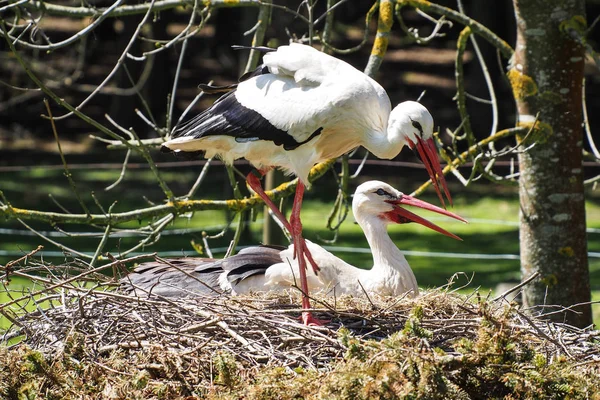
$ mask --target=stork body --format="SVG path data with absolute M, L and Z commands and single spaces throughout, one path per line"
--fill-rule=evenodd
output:
M 365 233 L 373 254 L 373 267 L 367 270 L 354 267 L 312 242 L 306 241 L 307 247 L 320 268 L 319 274 L 309 269 L 306 276 L 308 289 L 360 296 L 364 293 L 395 296 L 407 293 L 411 296 L 419 294 L 416 279 L 405 257 L 392 241 L 387 232 L 387 225 L 394 223 L 416 222 L 455 239 L 459 238 L 426 220 L 404 209 L 401 205 L 409 205 L 430 210 L 463 221 L 461 217 L 437 207 L 403 194 L 384 182 L 370 181 L 358 186 L 353 199 L 353 211 L 355 218 Z M 175 297 L 197 294 L 211 295 L 222 292 L 229 292 L 233 294 L 289 289 L 295 285 L 303 267 L 294 257 L 295 252 L 293 247 L 257 246 L 243 249 L 236 256 L 221 260 L 192 258 L 171 260 L 170 265 L 161 263 L 144 263 L 124 280 L 128 287 L 138 288 L 139 293 L 151 293 Z
M 447 197 L 451 201 L 433 142 L 433 119 L 426 108 L 415 102 L 404 102 L 392 110 L 390 101 L 385 91 L 377 82 L 348 64 L 308 46 L 294 43 L 264 54 L 262 66 L 234 89 L 217 100 L 212 106 L 177 129 L 169 140 L 162 145 L 165 150 L 179 152 L 205 152 L 206 157 L 218 156 L 228 164 L 239 158 L 247 158 L 261 173 L 272 167 L 278 167 L 299 178 L 289 223 L 284 216 L 264 192 L 257 176 L 250 173 L 247 178 L 248 184 L 265 202 L 290 232 L 295 246 L 295 256 L 303 267 L 306 258 L 316 274 L 320 270 L 302 236 L 300 209 L 305 188 L 310 185 L 308 178 L 311 168 L 317 163 L 340 156 L 359 146 L 363 146 L 379 158 L 390 159 L 396 156 L 405 144 L 417 149 L 426 167 L 440 199 L 443 203 L 441 186 Z M 300 281 L 304 292 L 303 307 L 309 309 L 308 288 L 305 273 L 300 267 Z M 305 322 L 312 318 L 307 312 Z

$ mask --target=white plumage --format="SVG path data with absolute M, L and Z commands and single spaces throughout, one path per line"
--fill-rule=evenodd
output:
M 413 205 L 463 221 L 459 216 L 401 193 L 389 185 L 379 181 L 370 181 L 358 186 L 353 199 L 353 212 L 356 220 L 364 232 L 373 254 L 373 268 L 366 270 L 354 267 L 314 243 L 307 241 L 310 252 L 320 267 L 319 275 L 310 270 L 306 273 L 309 290 L 340 294 L 362 295 L 363 290 L 370 294 L 395 296 L 408 293 L 412 296 L 418 295 L 418 286 L 414 275 L 402 252 L 394 244 L 387 232 L 387 224 L 416 222 L 456 239 L 460 238 L 404 209 L 401 205 Z M 235 256 L 225 260 L 180 259 L 177 263 L 178 270 L 162 264 L 143 264 L 125 281 L 145 291 L 171 296 L 184 296 L 189 293 L 212 294 L 200 281 L 219 290 L 234 294 L 289 289 L 297 283 L 301 266 L 293 258 L 293 245 L 282 251 L 267 247 L 254 247 L 245 249 Z

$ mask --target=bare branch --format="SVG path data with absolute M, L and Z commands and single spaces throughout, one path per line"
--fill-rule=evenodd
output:
M 52 115 L 51 109 L 47 99 L 44 99 L 44 103 L 46 107 L 54 136 L 56 141 L 60 157 L 64 167 L 64 174 L 67 178 L 70 186 L 74 194 L 82 208 L 84 212 L 88 215 L 90 214 L 89 210 L 82 200 L 80 196 L 75 183 L 72 177 L 72 175 L 69 169 L 61 147 L 53 116 Z
M 16 208 L 8 204 L 0 204 L 0 215 L 9 218 L 20 218 L 24 220 L 38 220 L 53 223 L 94 224 L 104 226 L 108 224 L 114 225 L 126 222 L 165 216 L 169 214 L 180 215 L 194 211 L 209 210 L 229 210 L 235 212 L 243 211 L 263 203 L 259 196 L 252 196 L 248 198 L 216 201 L 210 200 L 180 200 L 170 201 L 165 204 L 121 213 L 113 213 L 109 215 L 97 214 L 73 214 L 46 212 Z M 269 197 L 277 201 L 294 193 L 297 183 L 297 179 L 282 184 L 275 189 L 266 192 Z M 309 178 L 311 182 L 321 177 L 333 164 L 335 160 L 331 160 L 317 165 L 311 171 Z
M 149 7 L 141 22 L 137 26 L 135 31 L 132 35 L 128 43 L 122 53 L 117 62 L 109 74 L 105 78 L 90 95 L 79 104 L 75 109 L 79 111 L 82 107 L 90 101 L 112 78 L 123 64 L 130 49 L 135 42 L 140 31 L 145 24 L 151 14 L 152 8 L 156 0 L 151 0 Z M 56 117 L 57 120 L 67 118 L 75 113 L 72 111 L 60 117 Z
M 2 34 L 15 43 L 27 48 L 45 51 L 53 51 L 69 45 L 80 39 L 92 31 L 118 7 L 122 4 L 124 0 L 118 0 L 106 9 L 89 25 L 74 35 L 60 42 L 46 45 L 38 45 L 27 42 L 11 36 L 10 34 L 3 32 Z
M 397 0 L 397 7 L 401 8 L 407 6 L 420 9 L 426 12 L 445 16 L 449 19 L 471 28 L 472 32 L 482 37 L 501 52 L 503 56 L 507 59 L 511 57 L 514 51 L 507 43 L 482 24 L 461 13 L 446 7 L 424 0 Z
M 490 101 L 492 108 L 492 123 L 490 133 L 492 135 L 497 132 L 498 122 L 498 106 L 495 92 L 492 80 L 488 69 L 475 36 L 471 35 L 469 38 L 472 44 L 481 67 L 491 100 Z M 463 5 L 462 0 L 457 0 L 460 12 L 466 15 L 464 9 Z M 489 142 L 490 150 L 494 151 L 494 142 Z
M 57 16 L 76 17 L 80 18 L 87 17 L 97 17 L 103 14 L 107 8 L 101 8 L 78 6 L 76 7 L 59 5 L 37 0 L 31 0 L 23 5 L 24 8 L 37 11 L 43 11 L 46 15 Z M 211 8 L 240 7 L 259 6 L 263 4 L 260 0 L 238 0 L 234 2 L 227 0 L 202 0 L 204 5 Z M 131 15 L 143 14 L 149 11 L 150 3 L 142 3 L 140 4 L 119 6 L 107 15 L 109 17 L 121 17 Z M 188 5 L 193 5 L 194 0 L 157 0 L 151 10 L 155 12 L 172 9 Z
M 473 145 L 466 151 L 460 154 L 449 164 L 443 168 L 442 173 L 445 175 L 453 169 L 467 162 L 467 157 L 472 156 L 480 152 L 481 147 L 488 145 L 490 141 L 496 141 L 501 139 L 519 134 L 525 134 L 529 129 L 529 127 L 515 127 L 502 130 L 493 135 L 488 137 Z M 410 195 L 417 196 L 423 192 L 431 183 L 429 179 Z

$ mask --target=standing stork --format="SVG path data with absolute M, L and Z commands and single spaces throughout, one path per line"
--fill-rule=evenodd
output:
M 373 267 L 367 270 L 354 267 L 310 241 L 306 241 L 308 248 L 321 269 L 318 275 L 309 269 L 307 279 L 309 290 L 333 291 L 337 294 L 348 294 L 359 296 L 363 293 L 396 296 L 408 293 L 411 297 L 419 294 L 416 279 L 406 259 L 387 233 L 387 226 L 392 223 L 399 224 L 415 222 L 452 238 L 461 239 L 425 219 L 403 208 L 403 206 L 414 206 L 467 222 L 460 216 L 407 195 L 380 181 L 370 181 L 360 185 L 354 194 L 352 207 L 355 219 L 363 230 L 373 254 Z M 269 246 L 256 246 L 243 249 L 237 255 L 221 260 L 201 258 L 185 258 L 170 260 L 166 263 L 154 262 L 140 264 L 133 273 L 121 280 L 126 288 L 141 293 L 150 293 L 170 297 L 183 297 L 196 294 L 209 295 L 227 292 L 234 294 L 287 289 L 295 285 L 296 279 L 303 267 L 294 257 L 295 252 L 291 244 L 288 248 Z
M 212 106 L 174 131 L 170 139 L 161 145 L 165 151 L 186 152 L 204 151 L 207 158 L 218 156 L 230 165 L 235 159 L 244 158 L 259 170 L 259 174 L 250 173 L 247 177 L 248 184 L 272 210 L 292 236 L 295 257 L 299 259 L 301 288 L 304 293 L 302 304 L 304 309 L 310 309 L 305 268 L 305 256 L 316 275 L 319 267 L 302 236 L 300 209 L 305 187 L 311 186 L 308 178 L 311 168 L 317 163 L 340 156 L 359 146 L 363 146 L 378 158 L 391 159 L 399 153 L 405 144 L 418 151 L 441 201 L 444 205 L 442 189 L 451 204 L 451 199 L 438 158 L 433 136 L 433 119 L 427 109 L 417 102 L 409 101 L 401 103 L 392 110 L 389 98 L 384 90 L 377 82 L 345 62 L 305 45 L 293 43 L 265 53 L 261 68 L 246 76 L 228 93 L 219 98 Z M 278 167 L 299 178 L 289 222 L 265 193 L 258 178 L 271 167 Z M 307 311 L 303 316 L 305 323 L 317 323 Z

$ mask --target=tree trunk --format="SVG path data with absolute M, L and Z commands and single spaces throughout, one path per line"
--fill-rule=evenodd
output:
M 537 310 L 545 313 L 560 310 L 552 305 L 565 307 L 590 301 L 590 289 L 587 251 L 585 210 L 582 165 L 582 85 L 585 50 L 574 38 L 585 29 L 585 0 L 514 0 L 517 27 L 517 44 L 513 64 L 508 74 L 518 103 L 519 125 L 533 127 L 529 135 L 518 139 L 524 142 L 521 149 L 536 141 L 534 148 L 519 155 L 520 171 L 520 243 L 522 278 L 526 279 L 537 271 L 541 275 L 523 290 L 525 306 L 544 305 Z M 591 307 L 588 303 L 548 317 L 582 327 L 591 325 Z M 539 119 L 534 128 L 536 114 Z

